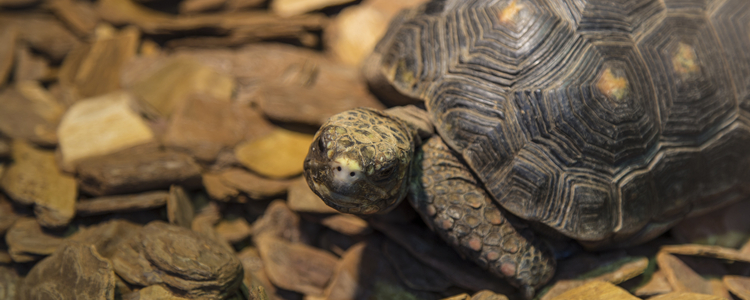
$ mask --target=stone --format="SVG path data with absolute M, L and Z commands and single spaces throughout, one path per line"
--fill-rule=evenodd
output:
M 338 262 L 337 258 L 328 253 L 300 243 L 292 243 L 271 235 L 265 234 L 256 238 L 256 244 L 264 263 L 266 272 L 271 282 L 281 288 L 313 296 L 319 296 L 323 294 L 323 290 L 330 279 Z
M 25 283 L 18 292 L 18 300 L 43 299 L 114 299 L 115 277 L 111 262 L 100 255 L 94 246 L 73 243 L 61 247 L 50 256 L 41 261 L 34 266 L 25 278 Z
M 7 26 L 0 28 L 0 44 L 6 45 L 0 49 L 0 86 L 3 86 L 8 78 L 10 72 L 13 65 L 14 55 L 14 50 L 16 49 L 17 31 L 14 26 Z
M 0 131 L 11 138 L 22 139 L 44 146 L 52 146 L 58 144 L 57 126 L 65 109 L 52 95 L 37 82 L 33 81 L 22 81 L 0 92 L 0 104 L 3 108 L 0 112 Z
M 262 115 L 247 105 L 222 99 L 218 100 L 210 96 L 200 94 L 189 95 L 186 100 L 178 104 L 173 115 L 170 119 L 168 127 L 164 137 L 164 145 L 173 149 L 186 150 L 199 160 L 209 162 L 214 161 L 221 150 L 233 148 L 237 143 L 243 140 L 255 138 L 261 130 L 265 130 L 266 134 L 272 130 L 272 125 L 264 119 Z
M 627 291 L 611 283 L 600 281 L 592 281 L 590 282 L 570 290 L 552 299 L 555 300 L 604 300 L 606 299 L 611 300 L 637 300 L 638 298 L 629 294 Z
M 123 151 L 108 155 L 88 159 L 78 162 L 77 171 L 82 190 L 94 196 L 132 193 L 157 189 L 165 189 L 174 184 L 183 186 L 187 188 L 193 188 L 200 185 L 200 166 L 187 154 L 170 151 L 164 151 L 157 149 L 145 149 L 141 152 L 135 151 Z
M 299 15 L 331 6 L 341 5 L 354 1 L 352 0 L 273 0 L 270 4 L 271 11 L 281 16 L 285 17 Z
M 71 33 L 66 29 L 64 25 L 53 16 L 35 13 L 15 13 L 7 12 L 0 14 L 0 28 L 15 27 L 18 33 L 18 41 L 22 41 L 38 52 L 44 53 L 54 61 L 60 61 L 73 49 L 80 45 L 80 41 Z
M 52 254 L 61 245 L 65 242 L 64 238 L 43 232 L 42 228 L 36 220 L 32 218 L 28 218 L 24 217 L 16 221 L 12 227 L 6 232 L 5 240 L 8 245 L 9 254 L 14 262 L 21 263 L 35 261 L 42 257 Z
M 117 91 L 121 88 L 120 81 L 120 74 L 125 64 L 135 55 L 140 37 L 138 30 L 132 27 L 127 27 L 120 31 L 112 34 L 102 34 L 96 37 L 92 42 L 81 45 L 75 49 L 71 53 L 64 61 L 60 68 L 59 79 L 61 86 L 70 97 L 72 101 L 105 95 Z
M 727 289 L 733 294 L 742 299 L 750 299 L 750 277 L 732 275 L 724 276 L 722 280 Z
M 0 299 L 16 299 L 17 295 L 17 291 L 21 283 L 21 279 L 13 268 L 5 266 L 0 265 Z
M 674 292 L 688 292 L 711 295 L 713 291 L 709 282 L 694 271 L 678 258 L 673 255 L 666 252 L 661 252 L 656 256 L 659 269 L 663 271 L 667 280 L 670 284 Z
M 300 226 L 300 219 L 298 215 L 289 209 L 283 200 L 274 200 L 267 207 L 263 216 L 253 223 L 253 239 L 257 238 L 263 235 L 269 235 L 281 238 L 287 241 L 294 243 L 300 242 L 301 237 Z
M 167 216 L 170 224 L 179 226 L 190 229 L 195 214 L 195 210 L 190 198 L 182 187 L 176 185 L 172 185 L 169 192 L 169 196 L 167 199 Z
M 674 292 L 649 298 L 649 300 L 724 300 L 727 298 L 720 297 L 718 296 L 686 292 Z
M 121 150 L 148 143 L 155 143 L 155 138 L 154 134 L 146 123 L 137 112 L 132 109 L 133 101 L 131 94 L 121 92 L 114 93 L 80 101 L 71 106 L 63 116 L 57 131 L 62 159 L 63 169 L 74 169 L 76 164 L 84 159 L 111 154 Z
M 178 297 L 172 292 L 168 289 L 160 285 L 151 285 L 134 292 L 129 293 L 122 296 L 122 300 L 188 300 L 189 298 Z
M 242 143 L 235 147 L 235 154 L 238 160 L 247 168 L 267 177 L 274 178 L 286 178 L 303 173 L 303 162 L 307 154 L 309 146 L 313 139 L 312 135 L 300 133 L 278 128 L 269 134 L 256 140 Z
M 271 119 L 286 123 L 301 124 L 317 127 L 321 125 L 330 117 L 339 112 L 360 107 L 368 107 L 380 110 L 385 109 L 384 105 L 371 94 L 358 69 L 354 67 L 338 64 L 323 60 L 316 62 L 312 58 L 301 64 L 289 66 L 279 81 L 269 83 L 260 87 L 257 93 L 257 100 L 263 113 Z
M 54 0 L 48 2 L 50 7 L 57 17 L 64 22 L 78 35 L 82 37 L 86 37 L 93 33 L 96 26 L 99 21 L 99 17 L 93 7 L 92 3 L 86 1 L 66 0 Z
M 298 212 L 321 213 L 337 213 L 339 212 L 327 205 L 310 189 L 304 177 L 300 177 L 293 182 L 289 188 L 287 203 L 290 209 Z
M 34 211 L 41 225 L 45 227 L 60 227 L 68 224 L 75 214 L 75 205 L 77 193 L 77 186 L 74 178 L 61 172 L 57 166 L 54 153 L 50 151 L 38 149 L 21 140 L 14 140 L 12 157 L 14 161 L 0 179 L 0 185 L 13 200 L 24 205 L 34 204 Z
M 267 199 L 276 196 L 280 196 L 286 193 L 293 181 L 280 179 L 268 179 L 239 168 L 231 168 L 221 172 L 219 176 L 220 176 L 222 183 L 229 187 L 236 189 L 246 194 L 253 199 Z
M 142 103 L 154 113 L 164 117 L 171 116 L 176 108 L 192 96 L 199 94 L 212 100 L 229 102 L 235 87 L 234 78 L 187 57 L 175 57 L 153 67 L 146 72 L 136 81 L 127 87 Z
M 158 221 L 147 224 L 141 229 L 137 237 L 133 238 L 116 252 L 112 260 L 115 270 L 119 276 L 129 283 L 146 286 L 157 284 L 165 284 L 175 291 L 188 298 L 215 299 L 223 299 L 237 290 L 242 281 L 243 271 L 241 264 L 233 252 L 223 248 L 212 241 L 188 229 Z
M 662 271 L 658 270 L 652 274 L 651 279 L 644 285 L 635 290 L 634 295 L 641 297 L 648 297 L 656 295 L 664 294 L 672 292 L 672 288 L 668 281 L 667 281 L 666 277 Z
M 76 214 L 80 216 L 87 216 L 104 214 L 118 212 L 125 212 L 146 210 L 164 206 L 166 204 L 169 193 L 162 191 L 154 191 L 138 194 L 101 197 L 83 200 L 79 200 L 76 204 Z
M 122 219 L 115 219 L 86 227 L 81 227 L 78 231 L 68 238 L 67 240 L 89 245 L 94 245 L 101 256 L 110 260 L 119 249 L 121 245 L 129 239 L 136 236 L 139 233 L 142 226 Z
M 247 222 L 244 218 L 237 218 L 232 220 L 223 220 L 218 223 L 215 227 L 216 232 L 226 240 L 231 243 L 236 243 L 246 239 L 252 234 L 252 228 Z
M 614 284 L 619 284 L 642 274 L 648 266 L 648 259 L 644 257 L 626 257 L 615 261 L 603 263 L 597 268 L 588 272 L 581 276 L 585 278 L 576 279 L 560 280 L 554 283 L 550 289 L 540 299 L 542 300 L 553 299 L 569 290 L 576 288 L 592 281 L 602 281 Z M 592 273 L 601 275 L 590 277 Z

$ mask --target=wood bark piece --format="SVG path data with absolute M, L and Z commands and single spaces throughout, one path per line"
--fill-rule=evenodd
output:
M 192 59 L 184 57 L 174 57 L 151 69 L 138 80 L 133 82 L 128 89 L 141 101 L 156 113 L 162 116 L 170 116 L 178 106 L 192 96 L 200 94 L 213 100 L 229 102 L 235 87 L 234 78 L 228 75 L 219 72 Z
M 227 0 L 186 0 L 179 3 L 178 9 L 181 14 L 188 14 L 220 9 L 226 4 Z
M 324 213 L 339 213 L 336 210 L 326 205 L 309 187 L 304 177 L 300 177 L 293 182 L 289 188 L 287 203 L 290 209 L 299 212 Z
M 601 265 L 596 269 L 589 272 L 596 273 L 604 272 L 605 273 L 594 277 L 578 279 L 557 281 L 546 294 L 541 297 L 542 300 L 553 299 L 569 290 L 576 288 L 592 281 L 602 281 L 614 284 L 618 284 L 642 274 L 646 269 L 648 265 L 648 259 L 644 257 L 628 257 L 623 259 Z
M 471 300 L 508 300 L 508 299 L 505 295 L 497 294 L 491 291 L 483 290 L 485 291 L 480 291 L 474 294 L 470 299 Z
M 222 181 L 221 174 L 213 173 L 203 173 L 202 176 L 202 182 L 205 189 L 209 196 L 213 199 L 221 201 L 229 201 L 233 199 L 239 195 L 239 190 L 235 189 Z
M 216 232 L 226 240 L 231 243 L 239 242 L 249 237 L 252 233 L 252 228 L 247 222 L 244 218 L 238 218 L 233 220 L 224 220 L 219 222 L 215 227 Z
M 115 196 L 92 198 L 94 199 L 81 200 L 76 203 L 76 209 L 77 215 L 82 216 L 98 215 L 116 212 L 124 212 L 145 210 L 164 206 L 167 203 L 168 193 L 163 191 L 153 191 L 140 194 Z
M 55 253 L 41 261 L 33 267 L 25 279 L 25 283 L 19 292 L 18 300 L 43 299 L 105 299 L 114 300 L 115 278 L 111 262 L 104 258 L 98 253 L 93 245 L 70 244 L 58 249 Z
M 718 296 L 686 292 L 672 292 L 672 293 L 656 296 L 648 299 L 651 300 L 724 300 L 727 298 L 720 297 Z
M 742 299 L 750 299 L 750 277 L 739 276 L 733 275 L 728 275 L 723 277 L 723 282 L 727 289 L 733 294 Z
M 79 162 L 77 168 L 78 178 L 81 183 L 81 189 L 89 194 L 99 196 L 103 195 L 124 194 L 159 189 L 166 189 L 173 184 L 180 185 L 190 189 L 200 185 L 200 167 L 189 155 L 176 152 L 154 149 L 139 153 L 132 151 L 122 151 L 117 153 L 84 160 Z
M 302 166 L 310 145 L 313 139 L 312 135 L 295 132 L 279 128 L 267 135 L 252 141 L 239 144 L 235 149 L 235 154 L 238 160 L 246 167 L 264 176 L 272 178 L 287 178 L 302 173 Z
M 292 183 L 292 180 L 276 179 L 271 179 L 265 178 L 239 168 L 231 168 L 221 172 L 219 176 L 224 184 L 245 193 L 253 199 L 265 199 L 285 194 Z
M 664 246 L 661 250 L 668 253 L 681 255 L 702 256 L 727 260 L 747 262 L 750 263 L 750 254 L 746 254 L 734 249 L 731 249 L 723 247 L 707 245 L 691 244 L 685 244 L 683 245 L 676 245 Z
M 16 299 L 17 295 L 17 291 L 21 283 L 21 279 L 13 268 L 5 266 L 0 265 L 0 299 Z
M 275 200 L 267 207 L 264 215 L 253 224 L 253 238 L 255 239 L 263 235 L 271 235 L 293 243 L 298 243 L 301 237 L 300 226 L 300 219 L 298 215 L 289 209 L 283 200 Z
M 60 84 L 73 99 L 83 99 L 102 95 L 116 91 L 121 88 L 120 83 L 120 74 L 126 62 L 134 56 L 137 49 L 140 33 L 134 27 L 127 27 L 121 31 L 111 36 L 104 35 L 97 38 L 92 43 L 84 44 L 77 48 L 66 58 L 61 67 L 59 76 Z
M 8 195 L 16 202 L 27 205 L 34 204 L 34 211 L 41 225 L 45 227 L 60 227 L 68 224 L 75 214 L 75 205 L 77 193 L 77 186 L 74 178 L 64 174 L 58 169 L 54 153 L 50 151 L 37 149 L 31 145 L 21 140 L 14 140 L 13 145 L 13 152 L 12 157 L 14 162 L 3 175 L 0 184 Z
M 127 293 L 122 296 L 122 300 L 187 300 L 190 298 L 185 298 L 177 296 L 173 292 L 166 288 L 160 285 L 152 285 L 141 289 L 135 292 Z
M 368 241 L 358 243 L 347 250 L 341 257 L 336 267 L 335 272 L 329 284 L 324 293 L 325 299 L 340 300 L 368 299 L 373 291 L 373 284 L 380 267 L 377 263 L 380 261 L 379 256 L 382 256 L 372 241 Z
M 362 235 L 370 233 L 372 229 L 365 220 L 361 218 L 354 215 L 346 214 L 335 214 L 323 217 L 320 221 L 321 224 L 327 227 L 344 234 L 349 235 Z
M 170 224 L 179 226 L 190 229 L 195 215 L 195 210 L 190 198 L 182 187 L 176 185 L 172 185 L 169 191 L 169 195 L 167 199 L 167 214 Z
M 99 18 L 92 4 L 86 1 L 68 0 L 53 0 L 48 2 L 50 9 L 80 37 L 88 37 L 94 30 L 99 20 Z
M 94 245 L 100 255 L 107 259 L 111 259 L 123 243 L 127 242 L 129 238 L 136 236 L 139 232 L 142 226 L 125 220 L 115 219 L 87 227 L 82 227 L 78 231 L 68 238 L 68 240 L 84 244 Z
M 290 243 L 280 238 L 266 234 L 256 238 L 256 243 L 264 263 L 266 272 L 271 282 L 278 287 L 313 296 L 319 296 L 323 294 L 323 290 L 332 275 L 338 260 L 332 255 L 325 252 L 300 243 Z
M 68 109 L 61 121 L 57 131 L 62 157 L 63 168 L 72 170 L 79 161 L 93 157 L 111 154 L 127 148 L 148 143 L 155 142 L 154 134 L 139 114 L 131 108 L 133 104 L 132 96 L 123 92 L 117 92 L 103 96 L 80 101 Z
M 264 264 L 259 252 L 256 247 L 246 247 L 236 255 L 241 260 L 245 273 L 245 280 L 246 286 L 250 289 L 254 287 L 262 286 L 264 294 L 271 295 L 275 294 L 276 289 L 267 277 Z M 264 298 L 254 298 L 250 297 L 250 299 L 255 299 L 260 300 Z
M 663 272 L 664 271 L 658 270 L 652 274 L 652 278 L 644 285 L 638 288 L 634 293 L 637 296 L 641 297 L 645 297 L 657 295 L 664 294 L 672 292 L 672 288 Z
M 640 298 L 631 295 L 623 289 L 610 283 L 601 281 L 591 281 L 591 282 L 568 291 L 553 299 L 556 300 L 606 300 L 635 300 Z
M 16 221 L 22 217 L 15 213 L 12 205 L 8 199 L 4 195 L 0 194 L 0 236 L 3 236 L 9 228 L 11 228 Z M 2 172 L 0 172 L 0 177 L 2 177 Z
M 241 283 L 243 270 L 241 264 L 232 251 L 223 248 L 212 241 L 188 229 L 156 221 L 144 226 L 137 237 L 132 239 L 114 255 L 112 261 L 117 274 L 130 283 L 147 286 L 155 284 L 165 284 L 185 297 L 193 299 L 222 299 L 235 292 Z
M 14 26 L 2 26 L 0 29 L 0 44 L 5 45 L 4 47 L 0 47 L 0 86 L 3 86 L 8 78 L 13 65 L 14 57 L 15 56 L 14 51 L 16 49 L 17 31 Z
M 211 162 L 215 160 L 220 151 L 231 148 L 241 141 L 247 138 L 254 138 L 253 133 L 265 129 L 266 133 L 270 132 L 272 128 L 260 113 L 244 104 L 228 101 L 228 99 L 218 99 L 202 94 L 189 95 L 186 100 L 179 103 L 170 119 L 170 122 L 164 137 L 164 145 L 170 148 L 185 150 L 201 161 Z
M 690 292 L 710 295 L 713 292 L 710 283 L 694 271 L 678 258 L 666 252 L 660 252 L 657 256 L 657 263 L 659 267 L 665 274 L 668 281 L 675 292 Z
M 58 138 L 56 131 L 64 108 L 52 95 L 37 82 L 33 81 L 18 82 L 12 87 L 0 92 L 0 112 L 0 131 L 10 137 L 18 139 L 24 139 L 40 145 L 51 146 L 57 144 Z
M 348 7 L 340 12 L 331 22 L 324 32 L 324 40 L 328 51 L 339 61 L 345 64 L 353 66 L 359 66 L 366 56 L 370 54 L 379 40 L 385 33 L 392 16 L 389 16 L 377 9 L 367 5 L 362 4 Z
M 214 229 L 214 225 L 218 223 L 222 217 L 219 207 L 215 202 L 211 202 L 204 207 L 197 213 L 193 219 L 191 226 L 192 231 L 197 233 L 211 240 L 228 251 L 234 252 L 234 248 L 229 243 L 229 242 Z
M 0 28 L 12 26 L 18 31 L 18 40 L 26 43 L 33 49 L 45 54 L 54 61 L 60 61 L 72 50 L 80 44 L 79 40 L 70 32 L 53 16 L 44 14 L 30 13 L 25 14 L 4 12 L 6 13 L 0 13 Z
M 346 4 L 354 0 L 271 0 L 270 7 L 271 11 L 281 16 L 289 17 L 290 16 L 299 15 L 331 6 Z
M 8 245 L 9 254 L 14 261 L 19 263 L 35 261 L 44 256 L 54 253 L 57 248 L 64 243 L 64 239 L 60 237 L 43 232 L 41 227 L 35 218 L 23 218 L 16 221 L 12 227 L 7 232 L 5 238 Z
M 49 63 L 43 57 L 33 54 L 26 46 L 20 46 L 16 48 L 16 59 L 14 75 L 14 81 L 28 81 L 32 80 L 47 81 L 55 80 L 56 74 L 49 66 Z

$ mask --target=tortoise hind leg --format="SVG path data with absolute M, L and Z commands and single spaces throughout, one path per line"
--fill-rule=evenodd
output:
M 443 142 L 440 137 L 435 136 L 426 141 L 419 152 L 413 166 L 415 170 L 411 181 L 409 201 L 422 216 L 426 223 L 452 246 L 465 256 L 491 272 L 505 278 L 512 284 L 522 289 L 527 298 L 533 296 L 534 290 L 549 280 L 553 275 L 555 268 L 554 256 L 545 244 L 526 226 L 500 208 L 488 195 L 469 170 Z

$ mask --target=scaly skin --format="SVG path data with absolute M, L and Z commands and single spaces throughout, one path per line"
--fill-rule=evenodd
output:
M 503 210 L 490 198 L 469 170 L 438 136 L 434 136 L 423 144 L 415 159 L 410 187 L 410 202 L 420 214 L 428 225 L 452 246 L 465 256 L 496 275 L 506 278 L 510 283 L 520 288 L 527 298 L 533 297 L 535 289 L 549 280 L 554 273 L 556 264 L 553 254 L 543 242 L 535 237 L 531 229 Z

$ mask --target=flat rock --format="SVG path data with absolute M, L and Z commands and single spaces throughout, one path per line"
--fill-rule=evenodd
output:
M 597 268 L 583 275 L 584 278 L 569 280 L 562 280 L 555 282 L 547 293 L 543 295 L 540 299 L 544 300 L 549 299 L 553 299 L 569 290 L 579 287 L 591 281 L 602 281 L 614 284 L 618 284 L 642 274 L 646 269 L 648 265 L 648 259 L 644 257 L 627 257 L 616 261 L 605 263 Z M 593 277 L 587 274 L 601 274 Z
M 168 196 L 168 192 L 162 191 L 153 191 L 139 194 L 100 197 L 91 199 L 81 200 L 76 203 L 76 211 L 77 215 L 82 216 L 98 215 L 116 212 L 124 212 L 146 210 L 159 207 L 166 205 Z
M 657 263 L 659 267 L 664 273 L 673 290 L 676 292 L 690 292 L 709 295 L 713 293 L 712 287 L 709 282 L 694 271 L 678 258 L 671 254 L 664 252 L 660 252 L 657 256 Z
M 232 252 L 218 245 L 212 241 L 188 229 L 158 221 L 148 224 L 142 229 L 136 238 L 130 239 L 126 246 L 121 247 L 115 254 L 112 261 L 117 274 L 129 283 L 147 286 L 155 284 L 166 284 L 172 289 L 178 291 L 185 297 L 193 299 L 221 299 L 236 292 L 242 280 L 242 267 L 240 262 Z
M 727 289 L 733 294 L 737 296 L 742 299 L 750 299 L 750 277 L 729 275 L 723 277 L 723 282 Z
M 139 79 L 133 82 L 128 88 L 142 103 L 154 113 L 166 117 L 172 115 L 178 106 L 194 95 L 202 95 L 214 101 L 230 102 L 235 85 L 234 78 L 226 74 L 220 72 L 193 59 L 185 57 L 174 57 L 153 66 L 142 74 Z M 235 117 L 242 117 L 241 114 Z
M 637 300 L 637 297 L 633 296 L 623 289 L 611 283 L 600 281 L 592 281 L 590 282 L 570 290 L 554 298 L 554 300 L 599 300 L 597 299 L 606 300 Z
M 50 7 L 54 13 L 78 35 L 82 37 L 87 37 L 93 32 L 99 20 L 99 18 L 95 11 L 92 3 L 86 1 L 66 0 L 54 0 L 48 2 Z
M 75 214 L 75 205 L 77 193 L 77 186 L 74 178 L 64 174 L 57 167 L 54 152 L 38 149 L 21 140 L 14 140 L 12 157 L 14 162 L 3 174 L 0 184 L 8 195 L 16 202 L 27 205 L 34 204 L 34 210 L 40 224 L 45 227 L 59 227 L 68 224 Z
M 287 203 L 290 209 L 299 212 L 322 213 L 337 213 L 339 212 L 327 205 L 310 189 L 304 177 L 300 177 L 293 182 L 289 188 Z
M 74 234 L 68 238 L 68 240 L 89 245 L 94 245 L 101 256 L 110 260 L 123 244 L 130 238 L 136 236 L 139 232 L 142 226 L 122 219 L 115 219 L 87 227 L 82 227 Z
M 316 10 L 331 6 L 346 4 L 354 0 L 272 0 L 270 6 L 271 11 L 281 16 L 290 16 L 299 15 Z
M 0 265 L 0 299 L 16 299 L 17 295 L 17 291 L 21 282 L 21 279 L 13 268 L 5 266 Z
M 81 183 L 81 190 L 93 195 L 106 195 L 132 193 L 157 189 L 165 189 L 174 184 L 191 188 L 200 185 L 200 166 L 187 154 L 170 151 L 163 151 L 156 149 L 147 149 L 141 153 L 126 151 L 79 161 L 77 168 L 78 178 Z
M 303 169 L 303 163 L 308 151 L 308 149 L 313 139 L 312 135 L 295 132 L 279 128 L 267 135 L 252 141 L 242 143 L 235 147 L 235 154 L 238 160 L 246 167 L 264 176 L 272 178 L 287 178 L 302 173 Z
M 270 123 L 265 120 L 261 114 L 247 105 L 228 101 L 226 99 L 218 100 L 202 94 L 191 95 L 184 101 L 178 104 L 172 117 L 164 137 L 165 146 L 175 149 L 186 150 L 199 160 L 211 162 L 215 160 L 220 151 L 224 149 L 231 149 L 240 141 L 257 137 L 260 131 L 265 129 L 266 134 L 272 130 Z
M 10 73 L 11 69 L 13 65 L 14 55 L 14 49 L 16 49 L 17 31 L 15 27 L 11 26 L 0 27 L 0 44 L 6 45 L 0 49 L 0 86 L 4 85 Z
M 649 298 L 649 300 L 724 300 L 727 299 L 722 297 L 711 295 L 701 294 L 697 293 L 685 292 L 674 292 Z
M 262 217 L 253 223 L 253 235 L 254 239 L 264 235 L 269 235 L 277 237 L 293 243 L 299 242 L 301 238 L 300 225 L 300 217 L 290 209 L 283 200 L 274 200 L 266 209 Z
M 672 288 L 663 272 L 659 270 L 653 273 L 651 279 L 644 285 L 635 290 L 634 295 L 641 297 L 648 297 L 656 295 L 664 294 L 672 292 Z
M 36 264 L 27 275 L 23 285 L 18 294 L 18 300 L 43 299 L 114 299 L 115 277 L 111 262 L 100 255 L 94 246 L 73 243 L 61 247 L 50 256 Z
M 46 90 L 39 83 L 32 81 L 26 81 L 24 82 L 17 82 L 13 87 L 3 90 L 0 94 L 0 104 L 3 108 L 0 112 L 0 131 L 10 137 L 18 139 L 24 139 L 37 144 L 49 146 L 57 144 L 58 140 L 56 132 L 58 123 L 64 111 L 63 106 Z
M 308 295 L 319 296 L 323 294 L 323 290 L 330 279 L 338 262 L 336 257 L 328 253 L 300 243 L 291 243 L 272 235 L 265 234 L 256 238 L 256 244 L 264 263 L 266 272 L 271 282 L 278 287 Z
M 111 34 L 103 34 L 96 37 L 92 42 L 80 45 L 67 56 L 60 68 L 59 79 L 61 86 L 70 97 L 71 101 L 104 95 L 121 89 L 120 74 L 125 64 L 135 55 L 141 34 L 134 27 L 126 27 L 122 31 Z
M 218 223 L 215 227 L 216 232 L 226 240 L 231 243 L 239 242 L 249 237 L 252 233 L 252 228 L 244 218 L 238 218 L 231 220 L 223 220 Z
M 189 196 L 181 186 L 172 185 L 169 192 L 169 196 L 167 199 L 167 216 L 170 224 L 179 226 L 190 229 L 195 215 L 195 210 L 193 205 Z
M 21 218 L 15 222 L 13 226 L 7 231 L 5 238 L 8 245 L 10 255 L 13 261 L 21 263 L 33 261 L 37 260 L 41 257 L 52 254 L 58 247 L 64 243 L 64 238 L 50 234 L 44 232 L 38 222 L 32 218 Z
M 79 40 L 60 22 L 53 16 L 45 14 L 27 13 L 15 13 L 7 12 L 0 14 L 0 28 L 11 26 L 15 27 L 18 32 L 18 39 L 28 44 L 31 48 L 44 54 L 56 61 L 60 61 L 72 50 L 80 44 Z
M 303 63 L 289 66 L 279 81 L 269 83 L 260 87 L 257 93 L 257 100 L 263 113 L 271 119 L 286 123 L 303 124 L 316 127 L 321 125 L 331 116 L 339 112 L 360 107 L 367 107 L 384 110 L 385 106 L 372 95 L 357 68 L 325 61 L 316 62 L 312 59 Z
M 80 101 L 69 108 L 62 118 L 57 133 L 59 140 L 63 169 L 74 169 L 76 163 L 81 160 L 93 157 L 111 154 L 135 146 L 155 142 L 155 136 L 147 124 L 132 107 L 133 103 L 132 96 L 122 91 L 102 96 Z
M 254 199 L 265 199 L 286 194 L 293 181 L 282 179 L 268 179 L 239 168 L 231 168 L 221 172 L 219 175 L 223 184 L 232 188 L 239 190 Z

